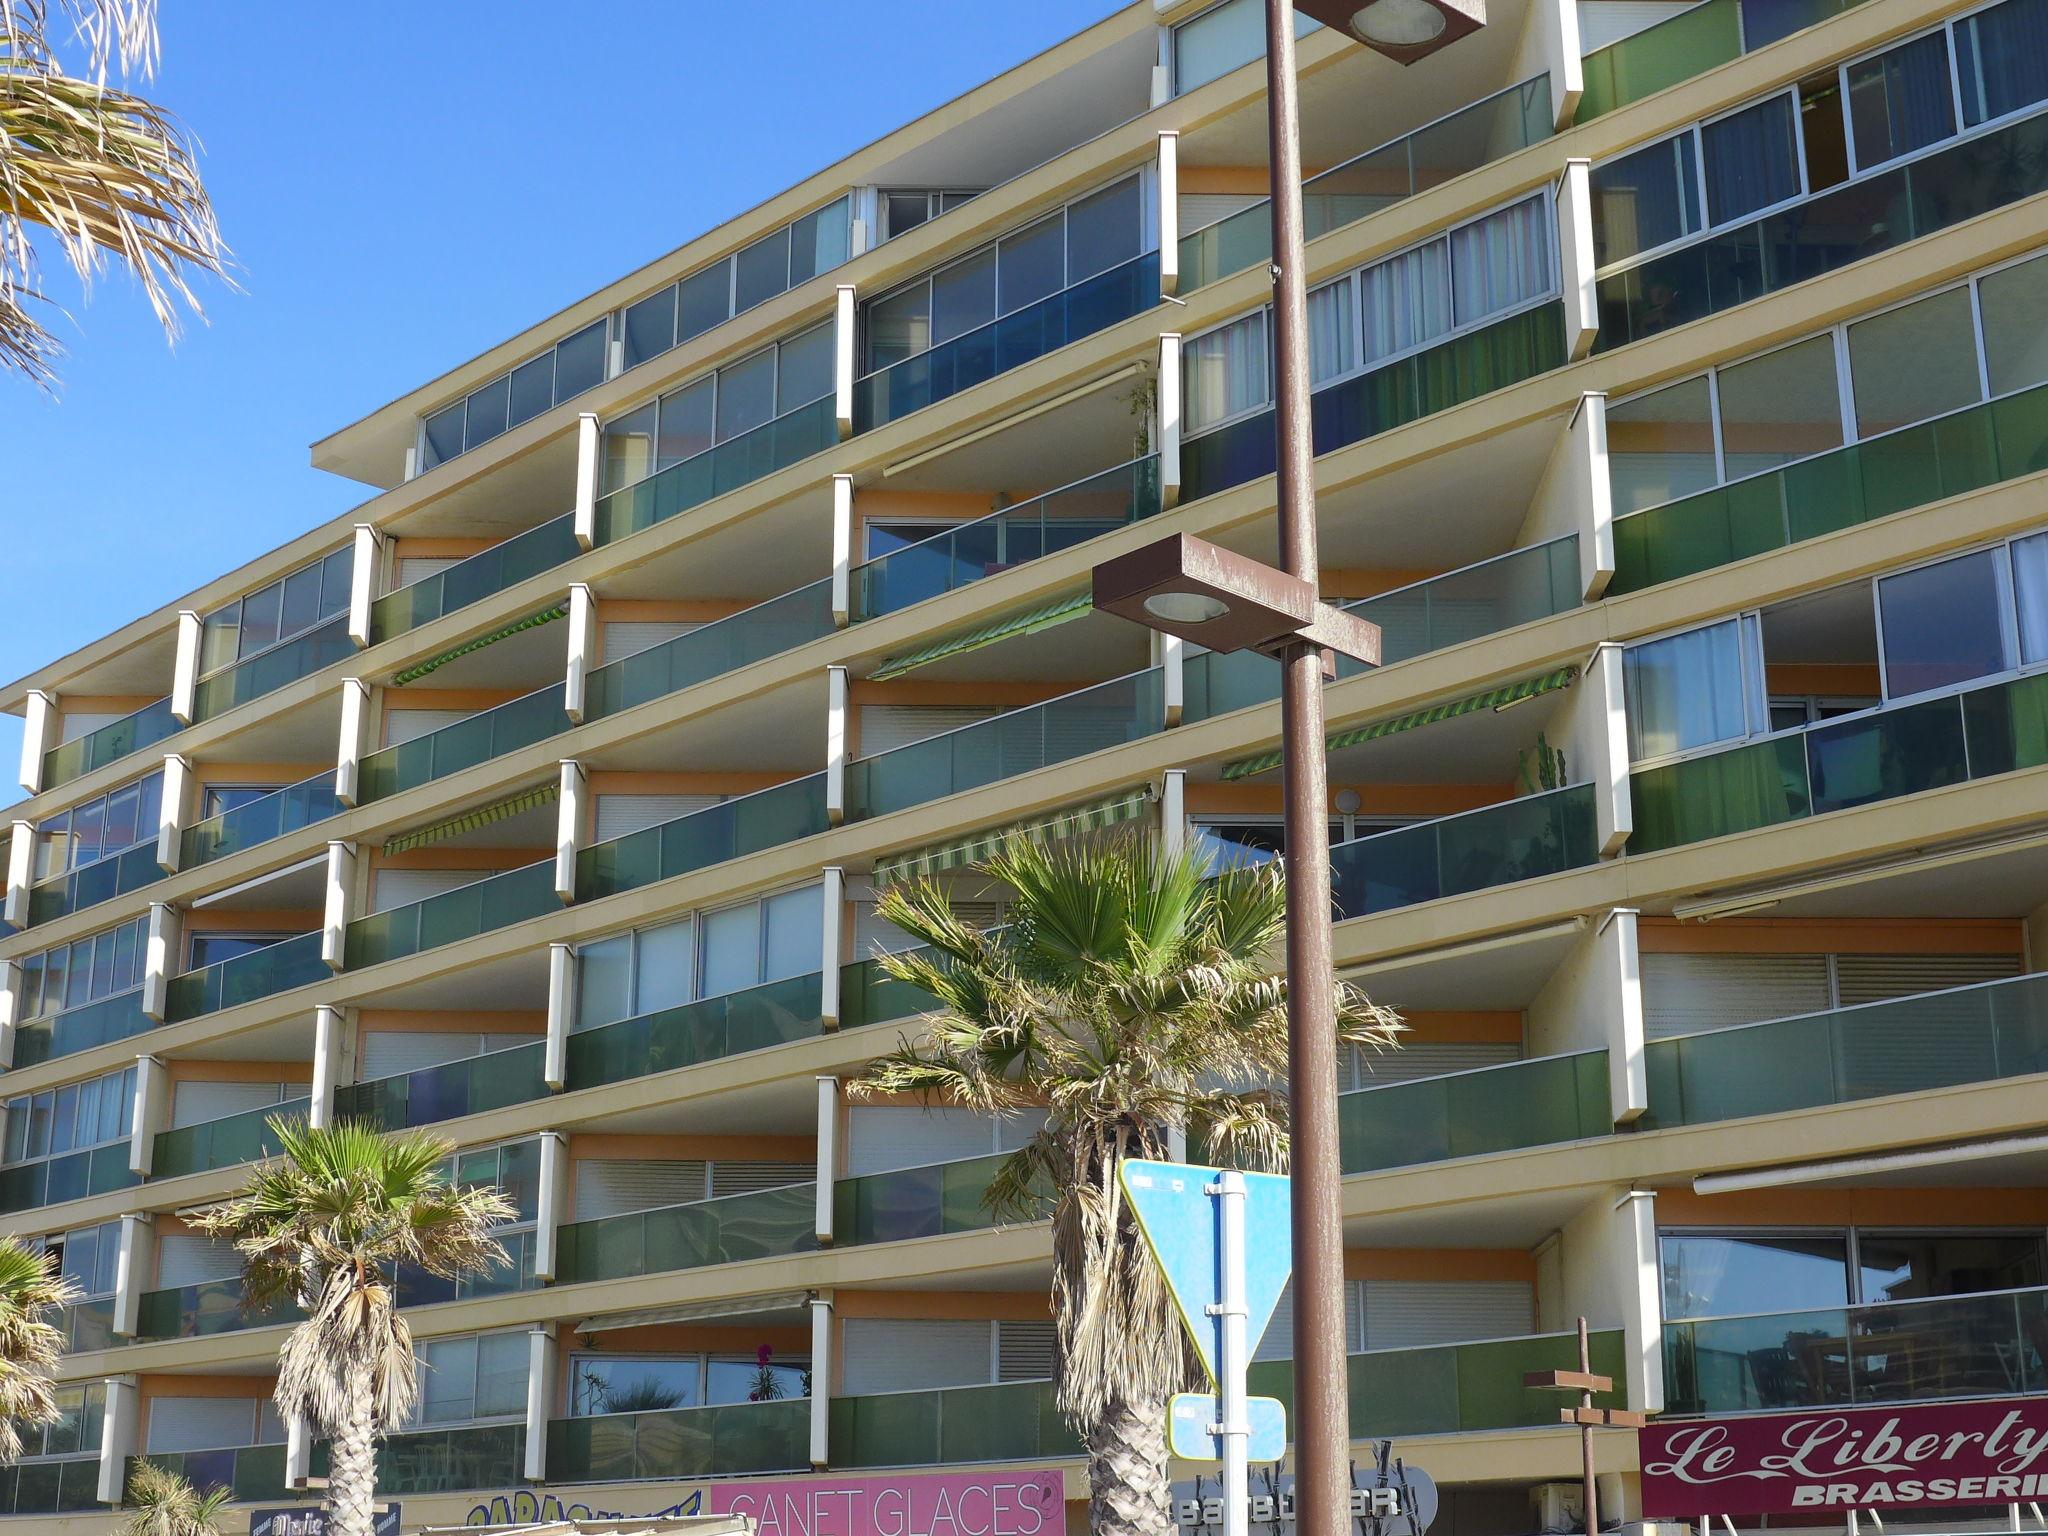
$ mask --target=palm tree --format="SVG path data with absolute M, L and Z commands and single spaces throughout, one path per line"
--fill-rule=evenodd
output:
M 201 1494 L 184 1476 L 145 1460 L 137 1464 L 127 1486 L 124 1501 L 131 1512 L 122 1527 L 122 1536 L 220 1536 L 220 1514 L 231 1496 L 229 1488 L 214 1487 Z
M 154 0 L 43 0 L 0 0 L 0 364 L 48 386 L 61 345 L 28 307 L 43 301 L 33 230 L 46 231 L 84 288 L 113 258 L 135 277 L 165 333 L 176 338 L 181 305 L 202 313 L 187 274 L 204 272 L 225 279 L 226 251 L 198 171 L 194 146 L 162 107 L 107 82 L 108 66 L 148 79 L 158 58 Z M 60 58 L 54 31 L 68 32 L 82 48 L 84 73 L 72 74 Z
M 1086 1444 L 1091 1482 L 1090 1531 L 1164 1536 L 1171 1531 L 1165 1426 L 1168 1396 L 1191 1385 L 1195 1363 L 1164 1282 L 1119 1194 L 1118 1171 L 1125 1158 L 1166 1158 L 1171 1130 L 1185 1131 L 1213 1160 L 1249 1168 L 1284 1169 L 1287 1149 L 1284 1100 L 1266 1085 L 1284 1076 L 1287 1060 L 1286 989 L 1267 961 L 1284 925 L 1285 895 L 1277 865 L 1232 865 L 1210 879 L 1201 855 L 1120 836 L 1040 845 L 1013 839 L 979 868 L 1015 893 L 1009 927 L 981 933 L 954 916 L 943 888 L 919 882 L 887 890 L 877 910 L 929 948 L 882 958 L 883 969 L 938 1000 L 925 1040 L 878 1058 L 848 1090 L 856 1098 L 908 1092 L 996 1117 L 1043 1105 L 1046 1126 L 998 1167 L 984 1199 L 998 1219 L 1037 1219 L 1052 1195 L 1056 1403 Z M 1400 1023 L 1350 986 L 1339 984 L 1334 1025 L 1339 1041 L 1378 1049 L 1390 1045 Z
M 53 1255 L 31 1251 L 12 1237 L 0 1238 L 0 1465 L 14 1462 L 22 1452 L 21 1428 L 45 1425 L 59 1418 L 53 1384 L 54 1372 L 65 1351 L 65 1333 L 48 1315 L 78 1299 L 78 1288 L 59 1274 Z
M 305 1415 L 332 1443 L 326 1505 L 332 1536 L 373 1536 L 376 1439 L 405 1424 L 418 1398 L 417 1366 L 409 1326 L 398 1311 L 392 1274 L 399 1265 L 456 1280 L 507 1262 L 491 1228 L 514 1215 L 514 1205 L 495 1187 L 453 1185 L 440 1170 L 453 1144 L 429 1133 L 389 1135 L 354 1121 L 319 1129 L 281 1118 L 269 1122 L 281 1156 L 256 1167 L 242 1194 L 194 1218 L 202 1232 L 232 1240 L 243 1256 L 245 1302 L 251 1309 L 299 1298 L 309 1313 L 281 1348 L 275 1401 L 287 1421 Z

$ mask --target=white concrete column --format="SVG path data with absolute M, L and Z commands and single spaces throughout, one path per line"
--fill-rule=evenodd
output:
M 156 838 L 155 860 L 166 874 L 177 872 L 180 863 L 182 834 L 194 797 L 194 782 L 190 762 L 180 754 L 169 754 L 163 762 L 159 817 Z
M 847 737 L 849 681 L 846 667 L 834 665 L 827 668 L 826 773 L 826 810 L 829 824 L 837 826 L 844 821 L 846 812 Z
M 833 490 L 832 556 L 830 601 L 834 627 L 845 628 L 851 619 L 851 571 L 853 564 L 853 477 L 845 473 L 832 476 Z
M 1541 74 L 1548 77 L 1553 126 L 1560 131 L 1570 126 L 1583 90 L 1583 70 L 1577 0 L 1536 0 L 1522 23 L 1521 32 L 1506 79 L 1525 82 Z
M 340 1007 L 321 1005 L 315 1009 L 315 1035 L 312 1059 L 312 1076 L 309 1097 L 308 1122 L 313 1129 L 324 1129 L 333 1124 L 336 1092 L 341 1083 L 345 1054 L 343 1048 L 347 1024 L 345 1013 Z
M 1182 638 L 1154 630 L 1150 632 L 1151 662 L 1162 671 L 1163 726 L 1170 729 L 1181 724 L 1184 710 L 1184 666 L 1186 646 Z
M 128 1461 L 140 1451 L 139 1425 L 140 1403 L 137 1380 L 132 1374 L 108 1378 L 105 1383 L 105 1406 L 96 1493 L 101 1504 L 118 1505 L 124 1496 Z
M 1580 597 L 1589 602 L 1603 596 L 1615 572 L 1615 557 L 1611 485 L 1607 455 L 1605 395 L 1593 391 L 1582 395 L 1553 445 L 1515 541 L 1517 547 L 1531 547 L 1575 535 Z
M 839 866 L 825 866 L 822 870 L 822 933 L 820 983 L 820 1014 L 822 1027 L 829 1032 L 839 1027 L 841 1011 L 841 971 L 845 929 L 846 887 L 844 868 Z
M 1608 913 L 1596 933 L 1604 973 L 1613 997 L 1602 1012 L 1609 1031 L 1608 1056 L 1612 1119 L 1618 1124 L 1632 1123 L 1648 1110 L 1647 1068 L 1638 935 L 1638 912 L 1632 908 L 1618 908 Z
M 10 825 L 4 899 L 0 899 L 0 913 L 7 923 L 17 928 L 27 927 L 29 920 L 30 890 L 33 875 L 36 838 L 34 824 L 26 820 L 16 820 Z
M 285 1477 L 287 1487 L 293 1490 L 303 1490 L 308 1487 L 311 1476 L 311 1452 L 314 1438 L 310 1424 L 303 1415 L 294 1415 L 286 1424 L 287 1435 Z
M 360 649 L 372 644 L 371 624 L 373 603 L 378 595 L 378 572 L 381 561 L 382 539 L 377 530 L 369 524 L 357 524 L 353 531 L 352 558 L 348 633 L 353 643 Z
M 548 1425 L 555 1392 L 560 1350 L 555 1335 L 555 1324 L 547 1323 L 533 1328 L 529 1333 L 529 1355 L 524 1452 L 524 1473 L 528 1482 L 541 1483 L 545 1479 Z
M 152 1287 L 156 1270 L 156 1236 L 153 1216 L 146 1214 L 124 1214 L 121 1218 L 116 1274 L 116 1283 L 112 1329 L 117 1336 L 131 1340 L 139 1333 L 139 1308 L 142 1295 Z
M 1155 399 L 1157 460 L 1160 497 L 1162 510 L 1177 505 L 1181 495 L 1181 459 L 1184 395 L 1182 337 L 1168 332 L 1160 337 Z
M 1654 1191 L 1634 1190 L 1624 1192 L 1613 1208 L 1627 1254 L 1622 1279 L 1629 1288 L 1623 1326 L 1627 1347 L 1628 1406 L 1654 1414 L 1665 1408 L 1662 1336 L 1661 1292 Z
M 1178 218 L 1177 131 L 1162 131 L 1158 136 L 1156 183 L 1158 194 L 1158 226 L 1160 269 L 1160 287 L 1162 295 L 1173 295 L 1179 291 L 1178 251 L 1179 235 Z
M 1595 1330 L 1621 1328 L 1625 1344 L 1626 1407 L 1656 1413 L 1664 1406 L 1660 1290 L 1654 1196 L 1650 1191 L 1616 1189 L 1597 1192 L 1563 1228 L 1558 1253 L 1556 1307 L 1544 1306 L 1545 1323 L 1556 1328 L 1569 1327 L 1571 1318 L 1585 1314 Z
M 1621 645 L 1603 641 L 1589 657 L 1567 703 L 1567 777 L 1572 781 L 1594 784 L 1598 852 L 1605 857 L 1619 852 L 1633 828 Z
M 344 967 L 346 933 L 351 914 L 355 878 L 356 858 L 353 846 L 345 842 L 328 842 L 321 947 L 321 958 L 331 971 L 339 972 Z
M 809 1459 L 814 1468 L 822 1469 L 829 1465 L 829 1434 L 833 1348 L 833 1300 L 830 1292 L 820 1292 L 810 1298 L 811 1320 L 811 1368 L 812 1390 L 809 1418 Z
M 835 425 L 839 440 L 849 439 L 855 430 L 854 411 L 854 387 L 856 371 L 856 313 L 855 288 L 849 284 L 840 284 L 835 291 L 834 325 L 835 329 L 834 375 Z
M 546 1131 L 539 1136 L 540 1149 L 534 1267 L 536 1279 L 553 1282 L 557 1277 L 559 1254 L 559 1231 L 568 1208 L 570 1162 L 566 1137 L 562 1132 Z
M 193 610 L 182 610 L 177 614 L 176 645 L 171 702 L 171 714 L 180 724 L 188 726 L 193 723 L 203 629 L 202 616 Z
M 579 762 L 564 759 L 559 765 L 558 819 L 555 858 L 554 885 L 558 899 L 567 904 L 575 901 L 577 857 L 584 843 L 587 805 L 587 777 Z
M 588 676 L 597 665 L 598 643 L 597 605 L 593 593 L 587 585 L 579 583 L 569 588 L 567 651 L 564 699 L 564 711 L 571 722 L 580 724 L 584 719 Z
M 167 903 L 152 902 L 149 909 L 142 998 L 142 1007 L 146 1016 L 158 1023 L 164 1020 L 169 978 L 176 973 L 180 955 L 182 932 L 181 916 L 177 908 Z
M 547 998 L 547 1028 L 544 1052 L 544 1083 L 550 1091 L 559 1092 L 566 1088 L 566 1040 L 574 1027 L 578 960 L 573 945 L 557 942 L 549 944 L 549 968 Z
M 358 805 L 362 762 L 369 751 L 369 733 L 371 714 L 371 697 L 369 685 L 361 679 L 347 678 L 341 684 L 339 741 L 337 756 L 336 795 L 344 806 Z
M 572 531 L 579 549 L 587 551 L 595 545 L 595 514 L 601 467 L 601 435 L 598 417 L 593 413 L 586 412 L 578 414 L 576 426 L 576 463 L 574 497 L 572 513 Z
M 1561 279 L 1565 305 L 1565 338 L 1569 357 L 1577 361 L 1589 355 L 1597 334 L 1598 314 L 1594 274 L 1595 264 L 1591 213 L 1590 160 L 1576 157 L 1568 159 L 1555 189 Z
M 25 792 L 31 795 L 40 793 L 43 787 L 43 756 L 58 744 L 61 722 L 57 695 L 43 689 L 31 689 L 24 696 L 24 730 L 21 749 L 19 780 Z
M 129 1157 L 130 1170 L 139 1177 L 147 1177 L 152 1173 L 154 1141 L 158 1133 L 168 1127 L 171 1092 L 167 1069 L 161 1059 L 153 1055 L 137 1056 L 132 1106 Z
M 840 1087 L 837 1077 L 821 1075 L 816 1078 L 817 1096 L 816 1215 L 815 1234 L 821 1246 L 830 1246 L 835 1236 L 835 1195 L 839 1154 L 838 1147 L 840 1127 Z
M 1187 845 L 1189 839 L 1185 807 L 1185 788 L 1186 772 L 1182 769 L 1170 769 L 1163 772 L 1160 799 L 1160 833 L 1162 848 L 1170 854 L 1177 853 Z
M 17 959 L 0 960 L 0 1072 L 13 1068 L 16 1032 L 21 1022 L 22 999 L 22 971 Z
M 1528 1054 L 1532 1057 L 1559 1057 L 1597 1049 L 1606 1051 L 1609 1105 L 1595 1120 L 1617 1125 L 1637 1118 L 1647 1107 L 1640 986 L 1636 944 L 1636 913 L 1630 908 L 1605 913 L 1597 923 L 1584 929 L 1529 1003 L 1526 1013 Z

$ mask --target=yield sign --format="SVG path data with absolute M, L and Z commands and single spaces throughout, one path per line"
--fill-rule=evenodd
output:
M 1121 1165 L 1120 1181 L 1212 1382 L 1217 1382 L 1223 1318 L 1209 1310 L 1223 1300 L 1219 1204 L 1208 1192 L 1222 1170 L 1213 1167 L 1128 1159 Z M 1289 1179 L 1283 1175 L 1245 1173 L 1246 1349 L 1248 1356 L 1264 1333 L 1291 1270 Z

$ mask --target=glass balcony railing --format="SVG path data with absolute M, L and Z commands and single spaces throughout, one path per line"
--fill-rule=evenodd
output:
M 1161 497 L 1157 456 L 1146 456 L 974 521 L 964 523 L 853 568 L 851 602 L 855 619 L 866 620 L 894 612 L 1159 514 Z
M 179 1022 L 318 982 L 332 974 L 321 958 L 321 934 L 316 931 L 284 939 L 264 948 L 170 978 L 166 995 L 166 1022 Z
M 523 1483 L 524 1426 L 518 1422 L 420 1431 L 391 1435 L 379 1444 L 377 1491 L 388 1496 L 514 1487 Z
M 1331 847 L 1332 882 L 1340 920 L 1552 874 L 1591 864 L 1597 859 L 1593 785 L 1579 784 L 1359 838 Z
M 569 1088 L 578 1089 L 642 1077 L 820 1034 L 820 975 L 811 973 L 570 1033 L 566 1045 L 566 1077 Z
M 546 1041 L 538 1040 L 403 1074 L 338 1088 L 335 1097 L 335 1118 L 359 1120 L 388 1131 L 412 1128 L 544 1098 L 548 1093 L 543 1077 Z
M 1547 74 L 1509 87 L 1304 180 L 1301 192 L 1305 236 L 1310 239 L 1349 225 L 1426 190 L 1551 136 L 1555 129 Z M 1217 222 L 1180 237 L 1180 289 L 1184 294 L 1271 260 L 1270 204 L 1263 198 Z
M 97 1497 L 99 1458 L 96 1451 L 86 1456 L 38 1459 L 0 1467 L 0 1515 L 45 1515 L 78 1512 L 105 1513 Z
M 371 605 L 370 638 L 373 645 L 397 636 L 505 590 L 530 577 L 564 564 L 581 551 L 574 535 L 573 514 L 565 514 L 520 533 L 432 575 L 378 597 Z
M 156 1025 L 142 1010 L 142 993 L 139 987 L 21 1026 L 15 1042 L 14 1065 L 17 1069 L 87 1050 L 111 1042 L 143 1034 Z
M 630 890 L 823 832 L 827 826 L 824 798 L 825 776 L 821 773 L 790 781 L 583 849 L 577 854 L 577 900 L 585 901 Z
M 64 1333 L 66 1353 L 74 1354 L 117 1347 L 126 1341 L 117 1337 L 114 1330 L 115 1297 L 107 1296 L 70 1303 L 61 1309 L 58 1324 Z
M 162 1178 L 208 1170 L 228 1168 L 276 1155 L 280 1150 L 278 1139 L 270 1127 L 270 1120 L 304 1121 L 309 1110 L 309 1099 L 297 1098 L 205 1122 L 157 1133 L 152 1156 L 152 1177 Z
M 670 1478 L 809 1470 L 809 1400 L 798 1398 L 773 1401 L 724 1404 L 642 1412 L 584 1416 L 553 1420 L 548 1427 L 546 1477 L 550 1483 L 665 1480 Z
M 983 1203 L 988 1184 L 1008 1153 L 858 1176 L 839 1181 L 835 1189 L 834 1240 L 843 1244 L 891 1242 L 985 1229 L 998 1224 Z M 1050 1191 L 1046 1191 L 1046 1215 L 1050 1216 Z
M 788 592 L 593 670 L 586 683 L 585 720 L 599 720 L 795 648 L 834 631 L 829 579 Z
M 816 1249 L 816 1185 L 805 1183 L 564 1225 L 558 1231 L 557 1282 L 562 1284 L 613 1279 L 807 1252 Z
M 273 692 L 355 654 L 355 648 L 347 633 L 348 620 L 345 612 L 300 635 L 252 655 L 198 682 L 194 697 L 194 722 L 209 720 L 233 708 Z
M 571 725 L 564 710 L 562 683 L 555 683 L 427 734 L 365 755 L 360 766 L 358 802 L 365 805 L 444 777 L 564 733 Z
M 2038 114 L 1834 188 L 1791 208 L 1713 235 L 1597 280 L 1599 327 L 1596 352 L 1618 347 L 1811 279 L 2048 189 L 2048 114 Z
M 495 1234 L 504 1250 L 504 1259 L 494 1262 L 489 1268 L 454 1281 L 411 1266 L 398 1266 L 394 1276 L 396 1294 L 401 1309 L 514 1293 L 535 1288 L 539 1284 L 534 1273 L 536 1234 L 531 1228 L 511 1231 L 500 1230 Z
M 30 887 L 29 926 L 45 923 L 114 899 L 162 880 L 165 873 L 156 861 L 156 838 L 152 835 L 150 839 Z
M 1699 1124 L 2048 1072 L 2048 975 L 2032 975 L 1649 1042 L 1645 1049 L 1650 1109 L 1640 1124 L 1646 1129 Z
M 1614 520 L 1616 571 L 1609 590 L 1617 596 L 2048 468 L 2048 384 L 1907 427 Z
M 130 1460 L 130 1474 L 141 1459 L 185 1477 L 199 1492 L 226 1488 L 233 1502 L 267 1502 L 288 1501 L 294 1497 L 287 1484 L 286 1446 L 277 1444 L 177 1452 L 159 1452 Z
M 900 1020 L 934 1009 L 937 1005 L 937 1000 L 917 988 L 888 976 L 878 960 L 872 958 L 842 966 L 840 1023 L 842 1029 Z
M 1310 396 L 1313 450 L 1319 456 L 1559 367 L 1566 363 L 1562 308 L 1554 300 L 1516 313 L 1361 374 L 1328 384 Z M 1274 473 L 1276 458 L 1274 415 L 1270 408 L 1188 440 L 1182 449 L 1183 500 L 1193 500 Z
M 1342 1094 L 1338 1100 L 1342 1170 L 1349 1175 L 1607 1136 L 1613 1132 L 1605 1048 L 1568 1055 L 1533 1058 L 1495 1066 L 1375 1086 Z
M 1916 1402 L 2048 1392 L 2042 1349 L 2048 1338 L 2048 1289 L 2034 1288 L 1778 1313 L 1666 1322 L 1663 1335 L 1668 1411 L 1675 1413 L 1717 1413 Z
M 296 1321 L 303 1315 L 295 1305 L 283 1302 L 252 1310 L 245 1306 L 242 1278 L 238 1276 L 180 1287 L 148 1291 L 139 1298 L 137 1338 L 147 1340 L 201 1337 Z
M 335 773 L 330 769 L 185 828 L 181 836 L 180 869 L 190 869 L 205 865 L 339 815 L 344 808 L 334 792 Z
M 555 861 L 550 858 L 493 875 L 416 902 L 353 920 L 347 927 L 344 968 L 357 969 L 454 943 L 558 910 L 562 904 L 555 890 Z
M 0 1168 L 0 1214 L 38 1208 L 130 1187 L 141 1182 L 129 1167 L 129 1141 L 123 1140 L 49 1158 Z
M 1153 308 L 1160 303 L 1158 254 L 1153 251 L 1075 283 L 1059 292 L 864 376 L 854 386 L 855 431 L 871 431 Z
M 183 728 L 171 713 L 171 701 L 168 696 L 82 736 L 44 752 L 42 786 L 50 789 L 159 743 Z
M 1639 854 L 1761 828 L 2048 763 L 2048 673 L 2034 673 L 1927 699 L 1893 705 L 1632 772 L 1629 780 L 1635 822 L 1627 851 Z
M 1381 626 L 1383 666 L 1577 608 L 1582 600 L 1575 533 L 1537 546 L 1521 549 L 1382 594 L 1343 604 L 1346 609 Z M 1276 700 L 1279 695 L 1279 665 L 1269 657 L 1248 652 L 1202 652 L 1185 660 L 1183 720 L 1193 721 Z M 1368 670 L 1349 657 L 1337 658 L 1340 678 Z
M 1692 8 L 1586 55 L 1583 61 L 1583 92 L 1573 119 L 1577 125 L 1707 71 L 1850 8 L 1862 0 L 1707 0 Z
M 824 451 L 838 442 L 834 397 L 828 394 L 600 498 L 595 507 L 595 541 L 600 547 L 673 517 Z
M 850 820 L 888 814 L 1152 735 L 1165 730 L 1163 674 L 1152 668 L 849 763 L 847 770 L 847 811 Z
M 833 1465 L 848 1468 L 881 1468 L 1072 1457 L 1081 1454 L 1081 1444 L 1056 1409 L 1050 1381 L 1028 1381 L 834 1398 L 829 1405 L 829 1431 Z

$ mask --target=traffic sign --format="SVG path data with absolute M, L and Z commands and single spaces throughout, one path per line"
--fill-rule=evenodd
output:
M 1218 1396 L 1208 1393 L 1185 1393 L 1174 1395 L 1169 1404 L 1169 1448 L 1174 1456 L 1184 1460 L 1221 1461 L 1224 1457 L 1224 1436 L 1219 1432 L 1221 1413 Z M 1277 1461 L 1284 1455 L 1287 1437 L 1284 1406 L 1277 1398 L 1247 1397 L 1245 1403 L 1249 1434 L 1247 1459 L 1254 1462 Z

